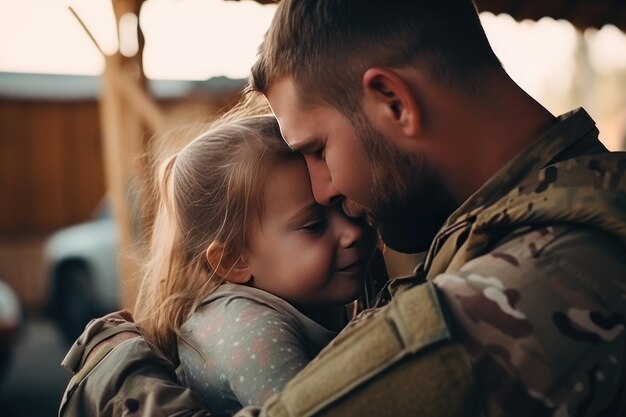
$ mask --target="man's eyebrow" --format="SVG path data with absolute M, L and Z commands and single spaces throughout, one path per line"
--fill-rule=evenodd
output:
M 310 153 L 316 150 L 318 146 L 318 140 L 313 139 L 311 140 L 301 141 L 295 140 L 297 141 L 291 141 L 291 143 L 286 140 L 285 141 L 291 150 L 296 152 L 303 153 Z

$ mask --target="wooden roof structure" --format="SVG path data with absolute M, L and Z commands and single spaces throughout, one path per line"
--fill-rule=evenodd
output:
M 614 25 L 626 32 L 626 0 L 474 0 L 479 11 L 486 11 L 495 14 L 507 13 L 519 21 L 526 19 L 538 20 L 544 17 L 550 17 L 554 19 L 563 19 L 567 20 L 580 30 L 584 30 L 588 28 L 600 28 L 605 25 L 610 24 Z M 274 0 L 255 0 L 261 4 L 269 4 L 279 2 Z
M 582 30 L 589 28 L 600 28 L 605 25 L 610 24 L 617 26 L 621 31 L 626 31 L 626 0 L 475 0 L 477 7 L 479 11 L 488 11 L 495 14 L 505 13 L 510 15 L 518 21 L 526 19 L 538 20 L 544 17 L 550 17 L 556 19 L 565 19 L 574 25 L 577 29 Z

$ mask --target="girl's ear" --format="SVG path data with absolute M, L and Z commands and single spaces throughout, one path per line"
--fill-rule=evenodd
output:
M 409 83 L 398 73 L 392 69 L 377 67 L 367 69 L 362 78 L 362 83 L 364 94 L 362 103 L 364 111 L 376 127 L 381 131 L 391 133 L 400 131 L 409 138 L 414 138 L 419 135 L 421 126 L 421 109 Z
M 206 256 L 210 266 L 219 276 L 232 283 L 243 284 L 249 281 L 252 277 L 249 267 L 242 257 L 240 256 L 235 260 L 228 257 L 225 252 L 225 248 L 223 244 L 219 242 L 212 242 L 207 249 Z

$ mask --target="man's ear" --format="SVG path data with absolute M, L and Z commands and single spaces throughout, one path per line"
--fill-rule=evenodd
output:
M 232 283 L 243 284 L 249 281 L 252 277 L 250 270 L 247 264 L 241 256 L 236 259 L 231 259 L 231 257 L 226 254 L 224 245 L 219 242 L 212 242 L 206 250 L 206 256 L 210 266 L 219 276 Z
M 406 136 L 413 138 L 418 136 L 422 118 L 421 109 L 409 83 L 403 77 L 393 70 L 386 68 L 374 67 L 367 70 L 362 77 L 363 93 L 363 108 L 373 125 L 385 133 L 398 129 Z

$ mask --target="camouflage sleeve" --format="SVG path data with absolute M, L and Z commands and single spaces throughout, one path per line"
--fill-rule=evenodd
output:
M 622 244 L 600 232 L 582 228 L 549 227 L 527 233 L 508 241 L 489 254 L 469 262 L 458 272 L 441 274 L 434 280 L 451 312 L 457 327 L 457 339 L 469 354 L 477 390 L 485 402 L 486 414 L 490 416 L 624 416 L 624 365 L 626 349 L 624 312 L 626 261 Z
M 117 312 L 91 322 L 69 351 L 62 365 L 76 373 L 66 388 L 59 412 L 59 417 L 101 417 L 130 415 L 137 416 L 150 416 L 207 417 L 213 415 L 196 394 L 178 383 L 173 366 L 168 360 L 154 349 L 141 337 L 129 314 L 124 312 Z M 131 336 L 116 340 L 121 334 L 131 334 Z

